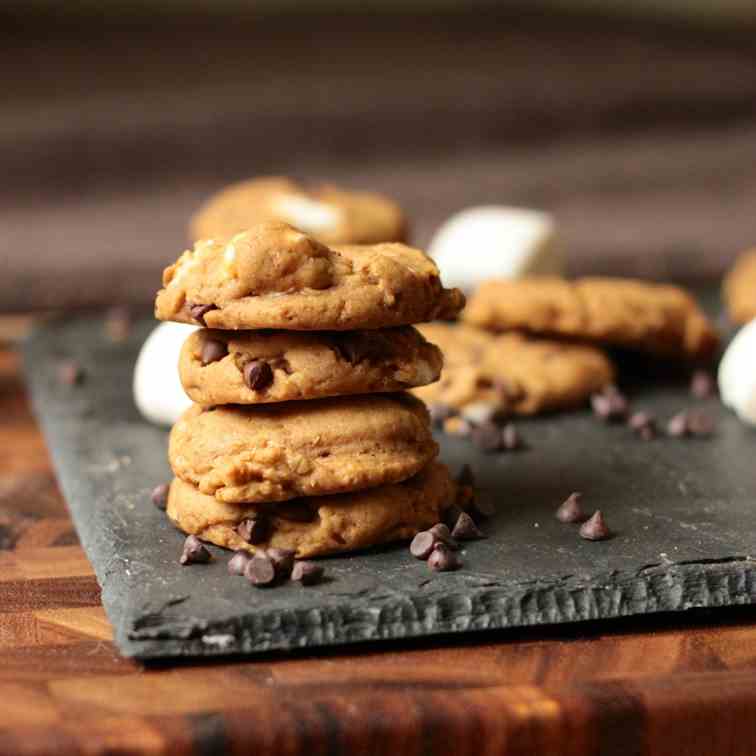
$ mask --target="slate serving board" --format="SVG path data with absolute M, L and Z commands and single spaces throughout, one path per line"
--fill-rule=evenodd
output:
M 752 558 L 756 529 L 756 434 L 743 426 L 715 400 L 693 401 L 683 383 L 635 389 L 633 404 L 667 418 L 684 406 L 704 406 L 718 421 L 716 436 L 709 440 L 638 440 L 623 426 L 604 426 L 586 410 L 517 423 L 531 448 L 523 452 L 486 457 L 466 442 L 441 436 L 442 456 L 454 470 L 470 462 L 485 493 L 497 501 L 501 510 L 488 524 L 489 539 L 466 545 L 461 572 L 434 574 L 399 545 L 326 561 L 329 581 L 309 589 L 293 584 L 261 591 L 225 574 L 228 552 L 212 547 L 216 560 L 211 564 L 181 568 L 178 563 L 183 537 L 150 502 L 151 487 L 170 478 L 166 455 L 167 434 L 141 420 L 131 400 L 131 370 L 139 345 L 154 323 L 141 320 L 125 343 L 110 343 L 98 318 L 49 323 L 37 329 L 25 345 L 25 364 L 35 409 L 45 432 L 57 474 L 84 547 L 102 585 L 102 598 L 122 653 L 145 660 L 237 654 L 567 622 L 756 603 L 756 562 Z M 552 513 L 569 492 L 582 490 L 587 508 L 602 508 L 616 536 L 608 542 L 582 542 L 574 527 L 558 524 Z M 86 382 L 72 387 L 58 383 L 55 366 L 64 356 L 79 360 L 86 370 Z

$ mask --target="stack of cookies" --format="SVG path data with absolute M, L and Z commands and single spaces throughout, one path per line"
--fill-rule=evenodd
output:
M 166 270 L 156 302 L 157 319 L 202 325 L 184 343 L 179 368 L 182 384 L 194 404 L 171 429 L 169 457 L 175 476 L 168 495 L 167 514 L 182 531 L 221 546 L 249 552 L 287 549 L 300 558 L 347 551 L 412 536 L 440 521 L 453 499 L 453 486 L 446 467 L 435 460 L 439 450 L 431 435 L 429 415 L 422 402 L 404 391 L 438 380 L 442 365 L 441 352 L 412 327 L 412 323 L 455 317 L 465 303 L 460 291 L 443 289 L 436 266 L 424 253 L 399 243 L 329 247 L 281 222 L 266 222 L 226 239 L 199 241 Z

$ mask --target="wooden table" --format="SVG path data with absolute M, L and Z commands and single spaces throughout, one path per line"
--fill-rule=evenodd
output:
M 484 754 L 571 756 L 645 754 L 677 756 L 754 754 L 756 745 L 756 612 L 746 610 L 684 627 L 684 618 L 605 625 L 480 635 L 474 640 L 384 646 L 372 645 L 314 656 L 288 654 L 247 661 L 146 669 L 117 655 L 94 575 L 78 542 L 53 475 L 42 437 L 32 417 L 24 391 L 19 354 L 8 343 L 0 349 L 0 741 L 0 754 L 213 754 L 226 752 L 276 756 L 330 754 Z

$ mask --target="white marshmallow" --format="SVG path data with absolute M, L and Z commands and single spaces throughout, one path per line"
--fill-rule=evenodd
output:
M 487 278 L 516 278 L 528 275 L 561 275 L 564 269 L 562 253 L 557 240 L 554 218 L 548 214 L 528 209 L 503 206 L 480 206 L 466 209 L 449 218 L 437 231 L 430 243 L 428 252 L 438 265 L 445 285 L 460 288 L 469 293 Z
M 198 326 L 169 322 L 165 322 L 158 325 L 145 340 L 135 365 L 133 380 L 133 393 L 136 406 L 146 419 L 158 425 L 172 425 L 178 418 L 192 403 L 184 391 L 178 376 L 178 364 L 181 347 L 188 336 Z
M 719 365 L 718 380 L 721 401 L 733 410 L 742 421 L 748 424 L 756 425 L 756 318 L 739 330 L 726 350 Z

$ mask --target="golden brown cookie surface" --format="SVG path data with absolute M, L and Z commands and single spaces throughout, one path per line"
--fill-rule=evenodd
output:
M 454 486 L 445 465 L 435 462 L 411 478 L 401 482 L 352 493 L 296 499 L 297 512 L 278 506 L 228 504 L 202 493 L 194 486 L 177 478 L 171 484 L 166 514 L 180 530 L 222 547 L 253 552 L 257 549 L 280 548 L 295 550 L 298 558 L 357 550 L 383 543 L 411 538 L 414 534 L 439 522 L 444 511 L 453 502 Z M 264 538 L 256 545 L 248 543 L 237 534 L 236 527 L 241 521 L 251 517 L 263 517 L 265 521 Z
M 428 414 L 422 402 L 406 394 L 380 394 L 250 406 L 229 406 L 205 409 L 196 405 L 187 410 L 170 433 L 169 460 L 175 475 L 222 501 L 237 502 L 283 501 L 300 496 L 313 496 L 344 492 L 401 481 L 417 473 L 437 455 L 438 448 L 431 435 Z
M 406 219 L 398 205 L 383 195 L 370 192 L 344 190 L 329 184 L 306 187 L 290 179 L 282 177 L 264 177 L 241 182 L 228 186 L 209 199 L 190 220 L 190 235 L 192 240 L 229 237 L 264 221 L 282 221 L 328 244 L 367 244 L 406 240 Z
M 459 410 L 477 403 L 492 405 L 503 412 L 527 415 L 555 409 L 579 406 L 591 395 L 612 382 L 614 378 L 614 369 L 609 359 L 601 350 L 593 346 L 532 337 L 518 333 L 494 334 L 464 325 L 428 324 L 419 330 L 442 349 L 445 365 L 440 382 L 412 391 L 428 403 L 440 403 Z
M 744 324 L 756 317 L 756 248 L 742 254 L 737 260 L 725 279 L 723 287 L 723 292 L 728 314 L 732 322 L 736 324 Z
M 288 330 L 347 330 L 382 328 L 456 316 L 464 304 L 464 296 L 456 289 L 443 289 L 436 266 L 422 251 L 400 244 L 328 247 L 284 224 L 265 222 L 226 241 L 208 240 L 198 243 L 163 272 L 163 287 L 157 295 L 155 313 L 158 319 L 201 324 L 211 328 L 242 330 L 270 328 Z
M 440 350 L 428 342 L 411 325 L 397 328 L 347 332 L 222 331 L 202 329 L 191 334 L 183 345 L 179 365 L 180 377 L 185 390 L 192 400 L 203 405 L 268 403 L 355 394 L 394 392 L 436 381 L 441 371 L 442 359 Z
M 717 334 L 692 297 L 683 289 L 675 286 L 649 283 L 630 279 L 588 278 L 571 281 L 555 278 L 531 278 L 516 280 L 494 280 L 484 283 L 470 300 L 462 318 L 469 324 L 495 331 L 522 330 L 533 334 L 566 337 L 692 359 L 705 359 L 712 356 L 718 344 Z

